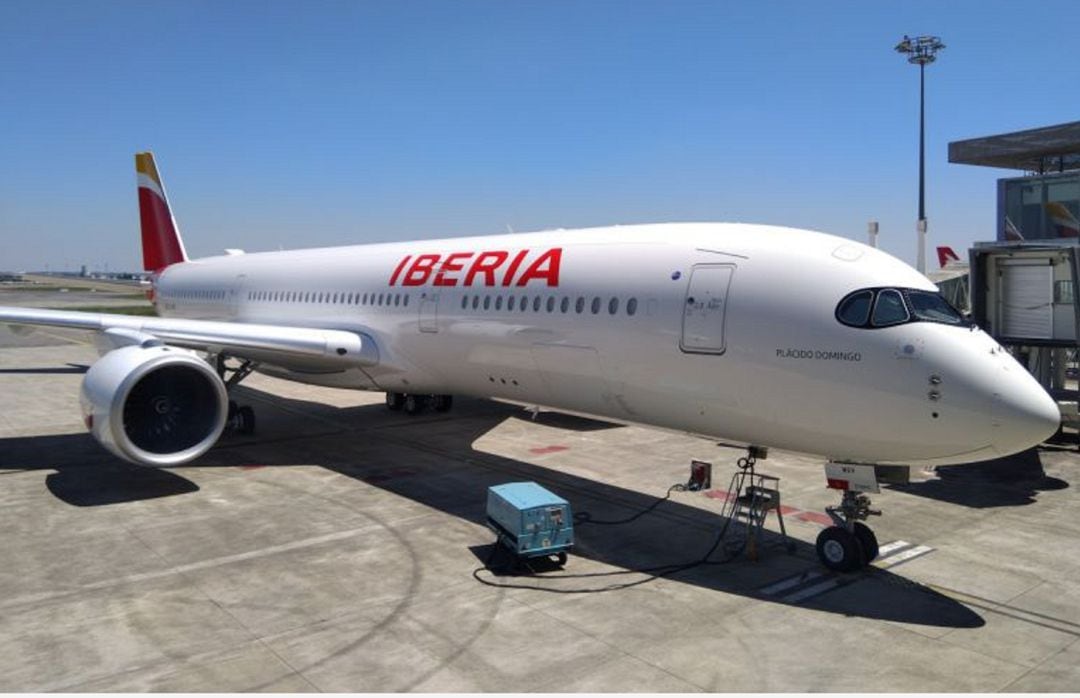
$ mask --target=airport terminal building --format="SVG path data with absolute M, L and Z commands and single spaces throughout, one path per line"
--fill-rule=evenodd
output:
M 997 186 L 997 240 L 1043 240 L 1063 238 L 1080 238 L 1080 121 L 1058 125 L 965 140 L 949 143 L 949 163 L 986 166 L 1024 171 L 1024 176 L 999 179 Z

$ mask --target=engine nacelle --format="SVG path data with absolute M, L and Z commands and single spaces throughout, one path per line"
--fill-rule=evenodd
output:
M 97 441 L 117 456 L 138 464 L 158 466 L 178 465 L 198 457 L 216 443 L 224 428 L 228 414 L 228 399 L 225 385 L 211 366 L 188 350 L 149 344 L 122 347 L 109 352 L 90 367 L 82 382 L 81 401 L 84 422 Z

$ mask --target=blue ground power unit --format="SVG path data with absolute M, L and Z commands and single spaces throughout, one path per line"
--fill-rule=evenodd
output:
M 500 542 L 520 558 L 528 558 L 557 555 L 561 564 L 565 562 L 566 555 L 573 545 L 573 523 L 570 505 L 567 501 L 533 482 L 518 482 L 489 487 L 487 501 L 487 523 L 495 532 Z

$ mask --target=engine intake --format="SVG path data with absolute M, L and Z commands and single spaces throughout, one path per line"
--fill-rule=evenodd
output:
M 190 351 L 172 347 L 143 345 L 123 347 L 109 352 L 89 369 L 83 380 L 81 398 L 84 420 L 95 439 L 114 454 L 134 463 L 157 466 L 177 465 L 198 458 L 217 442 L 225 426 L 228 410 L 228 398 L 224 384 L 211 366 Z

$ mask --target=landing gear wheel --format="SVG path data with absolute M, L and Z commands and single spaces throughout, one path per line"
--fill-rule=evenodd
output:
M 434 410 L 437 412 L 446 412 L 450 410 L 452 406 L 453 399 L 453 395 L 434 395 L 432 401 Z
M 250 406 L 245 405 L 237 408 L 236 413 L 237 423 L 238 421 L 237 430 L 241 435 L 249 435 L 254 433 L 256 423 L 254 409 Z
M 557 563 L 560 567 L 564 567 L 567 563 L 568 557 L 567 553 L 564 551 L 560 551 L 562 552 L 557 553 L 556 558 Z
M 855 537 L 859 543 L 865 558 L 865 564 L 872 562 L 879 555 L 879 545 L 875 535 L 869 527 L 860 522 L 853 523 L 853 532 Z
M 848 572 L 860 568 L 864 563 L 864 556 L 858 538 L 846 529 L 838 526 L 832 526 L 821 531 L 816 542 L 816 549 L 821 562 L 828 568 L 835 571 Z
M 404 397 L 403 405 L 403 409 L 406 414 L 413 416 L 420 414 L 425 409 L 427 400 L 422 396 L 409 394 Z
M 392 411 L 398 411 L 402 409 L 405 401 L 405 396 L 403 393 L 393 392 L 385 392 L 385 399 L 387 408 Z

